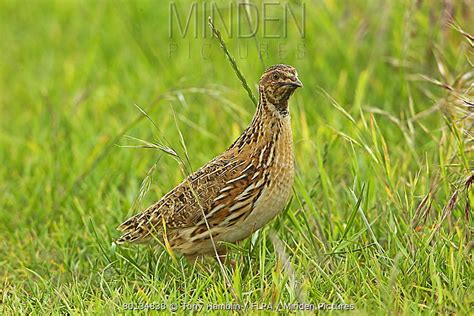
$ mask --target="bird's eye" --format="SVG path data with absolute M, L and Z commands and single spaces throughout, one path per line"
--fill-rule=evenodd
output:
M 273 74 L 273 78 L 274 80 L 278 80 L 279 79 L 279 75 L 277 74 Z

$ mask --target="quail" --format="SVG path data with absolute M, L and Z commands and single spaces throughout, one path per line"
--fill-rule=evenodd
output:
M 192 260 L 205 255 L 224 254 L 226 250 L 222 242 L 237 242 L 244 239 L 266 224 L 283 210 L 290 197 L 294 175 L 294 159 L 290 115 L 288 100 L 297 88 L 303 86 L 297 75 L 297 71 L 292 66 L 280 64 L 267 68 L 259 80 L 259 102 L 251 123 L 227 150 L 184 179 L 184 181 L 142 212 L 133 216 L 121 224 L 118 229 L 124 233 L 115 243 L 140 243 L 156 240 L 165 241 L 173 251 L 183 255 Z

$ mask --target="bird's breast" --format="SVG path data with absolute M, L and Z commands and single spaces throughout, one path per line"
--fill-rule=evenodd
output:
M 254 208 L 249 216 L 245 221 L 246 227 L 250 227 L 254 231 L 260 228 L 281 212 L 286 205 L 291 194 L 292 187 L 294 176 L 294 163 L 293 146 L 291 126 L 289 117 L 283 119 L 279 128 L 278 135 L 275 139 L 274 143 L 268 143 L 267 146 L 275 146 L 274 150 L 270 152 L 270 156 L 271 161 L 267 161 L 268 166 L 265 171 L 268 178 L 266 186 L 263 190 L 262 194 L 256 202 Z

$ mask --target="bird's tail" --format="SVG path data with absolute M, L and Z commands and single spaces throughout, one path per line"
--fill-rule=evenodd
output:
M 124 222 L 118 226 L 118 230 L 124 232 L 115 242 L 116 244 L 131 243 L 143 243 L 149 240 L 151 236 L 150 231 L 146 227 L 143 214 L 137 214 Z

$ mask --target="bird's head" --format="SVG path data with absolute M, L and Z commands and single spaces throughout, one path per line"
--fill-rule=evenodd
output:
M 289 98 L 298 87 L 303 87 L 303 85 L 298 78 L 296 69 L 290 65 L 279 64 L 271 67 L 266 70 L 260 79 L 259 85 L 260 95 L 272 104 L 279 110 L 288 112 L 287 107 L 287 102 Z

